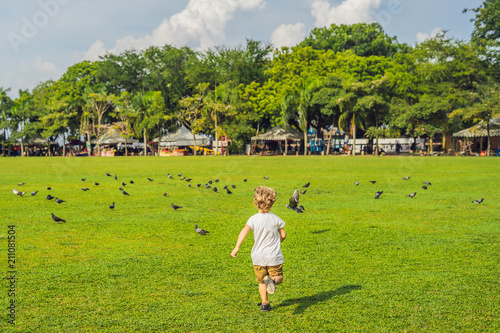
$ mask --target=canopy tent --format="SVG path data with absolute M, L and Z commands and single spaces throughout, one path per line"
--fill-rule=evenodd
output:
M 52 145 L 58 144 L 55 142 L 41 137 L 37 137 L 35 138 L 30 139 L 24 142 L 26 143 L 24 144 L 31 145 Z
M 195 140 L 191 131 L 185 126 L 181 126 L 175 133 L 171 133 L 162 137 L 153 139 L 153 142 L 158 143 L 159 141 L 160 146 L 164 147 L 195 146 Z M 201 135 L 195 134 L 196 142 L 196 146 L 202 146 L 209 145 L 210 141 L 208 137 Z
M 102 136 L 97 140 L 92 140 L 91 143 L 102 145 L 105 144 L 111 145 L 112 144 L 128 144 L 135 143 L 139 142 L 139 140 L 125 137 L 113 130 L 110 130 Z
M 286 129 L 282 126 L 276 126 L 267 132 L 251 138 L 252 141 L 259 141 L 257 140 L 266 141 L 284 141 L 290 140 L 297 141 L 303 140 L 304 138 L 303 134 L 296 130 L 290 127 Z M 288 152 L 288 146 L 285 141 L 285 153 L 286 155 Z
M 477 124 L 467 129 L 454 133 L 452 137 L 465 137 L 469 138 L 482 137 L 487 137 L 487 127 L 483 120 Z M 490 136 L 500 136 L 500 118 L 494 118 L 489 122 L 490 132 Z

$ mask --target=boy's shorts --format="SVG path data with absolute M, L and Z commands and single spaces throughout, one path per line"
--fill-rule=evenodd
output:
M 262 283 L 264 283 L 263 278 L 268 275 L 272 278 L 276 277 L 277 276 L 283 276 L 283 264 L 279 264 L 281 265 L 271 266 L 264 266 L 254 265 L 254 270 L 256 277 L 257 282 Z

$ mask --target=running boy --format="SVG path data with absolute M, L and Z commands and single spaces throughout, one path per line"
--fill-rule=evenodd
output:
M 285 222 L 276 215 L 270 212 L 270 210 L 276 200 L 276 192 L 273 190 L 264 186 L 258 186 L 254 191 L 254 203 L 258 210 L 258 214 L 251 216 L 242 230 L 239 235 L 236 245 L 231 254 L 232 257 L 236 257 L 241 245 L 251 230 L 254 232 L 254 244 L 251 253 L 256 279 L 259 284 L 259 293 L 262 301 L 261 306 L 261 312 L 270 311 L 271 307 L 268 300 L 268 294 L 274 294 L 277 285 L 283 282 L 283 275 L 282 268 L 284 260 L 280 245 L 286 238 L 286 234 L 284 230 Z

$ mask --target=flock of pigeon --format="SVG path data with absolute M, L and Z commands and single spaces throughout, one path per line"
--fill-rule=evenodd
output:
M 289 209 L 296 211 L 298 213 L 302 213 L 306 210 L 303 205 L 299 206 L 299 190 L 295 188 L 288 204 L 284 205 Z M 214 183 L 219 183 L 219 179 L 214 180 L 216 181 L 209 180 L 203 187 L 208 189 L 212 188 L 213 191 L 217 193 L 219 190 Z M 55 199 L 55 201 L 58 205 L 67 202 L 49 194 L 46 197 L 47 200 Z M 122 185 L 119 189 L 123 196 L 131 196 L 124 189 L 128 184 L 122 181 Z M 178 174 L 180 180 L 188 182 L 188 187 L 191 187 L 192 178 L 182 177 L 182 173 Z M 195 223 L 195 230 L 200 235 L 204 235 L 210 232 L 200 228 Z M 51 213 L 52 218 L 56 223 L 65 222 L 65 220 Z M 13 193 L 18 196 L 22 197 L 27 193 L 12 189 Z M 305 194 L 311 183 L 309 182 L 301 187 L 304 189 L 300 193 Z M 171 209 L 176 210 L 183 208 L 183 207 L 171 203 Z M 229 195 L 233 193 L 227 185 L 222 188 Z M 375 194 L 375 199 L 379 199 L 383 193 L 383 191 L 377 191 Z M 425 190 L 432 185 L 431 183 L 426 181 L 422 187 Z M 472 201 L 472 203 L 481 204 L 485 197 Z M 414 192 L 407 195 L 406 196 L 412 199 L 416 196 L 417 192 Z M 109 207 L 112 211 L 115 207 L 115 201 Z M 83 187 L 81 191 L 89 191 L 89 187 Z M 30 196 L 34 196 L 40 191 L 33 191 Z M 168 178 L 173 180 L 174 178 L 169 172 Z M 404 180 L 409 180 L 410 176 L 402 178 Z M 153 178 L 147 178 L 148 181 L 153 182 Z M 86 181 L 86 178 L 81 178 L 82 183 Z M 236 188 L 236 185 L 231 185 L 232 190 Z M 130 180 L 129 184 L 130 184 L 134 184 L 134 180 Z M 356 186 L 360 185 L 360 182 L 354 182 Z M 111 177 L 113 176 L 106 172 L 106 176 Z M 46 187 L 47 190 L 51 191 L 52 187 Z M 199 183 L 195 186 L 201 187 L 202 183 Z M 101 184 L 94 182 L 95 187 Z M 19 183 L 18 186 L 22 186 L 26 183 Z M 119 180 L 115 173 L 114 179 Z M 374 185 L 377 181 L 370 181 Z M 166 197 L 167 193 L 166 192 L 162 194 Z M 269 177 L 263 177 L 263 179 L 269 179 Z M 248 181 L 244 178 L 244 182 Z

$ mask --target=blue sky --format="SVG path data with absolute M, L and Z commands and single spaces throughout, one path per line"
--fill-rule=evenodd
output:
M 481 5 L 482 0 L 174 0 L 144 0 L 140 1 L 122 0 L 39 0 L 11 1 L 0 0 L 0 87 L 11 88 L 10 97 L 17 97 L 19 89 L 32 89 L 39 83 L 48 80 L 57 80 L 68 67 L 83 60 L 97 60 L 99 56 L 107 52 L 119 53 L 131 48 L 140 49 L 153 45 L 172 44 L 179 47 L 186 45 L 197 50 L 203 50 L 218 45 L 236 46 L 244 43 L 247 38 L 273 43 L 275 47 L 294 45 L 308 35 L 312 28 L 333 24 L 349 24 L 375 21 L 381 24 L 388 35 L 397 37 L 399 41 L 413 45 L 424 40 L 441 29 L 447 30 L 450 37 L 467 40 L 472 32 L 471 13 L 463 14 L 463 8 L 474 8 Z

